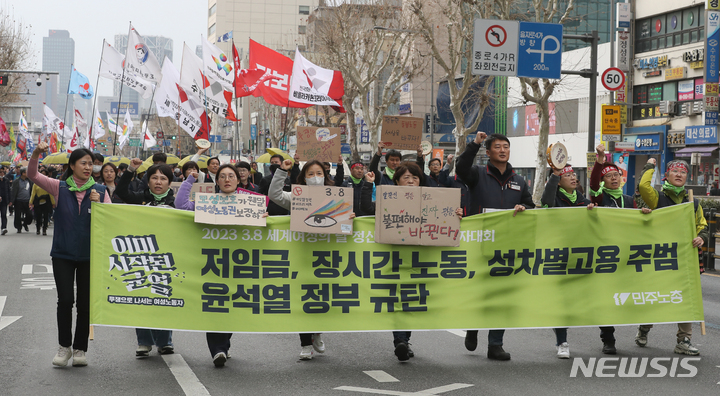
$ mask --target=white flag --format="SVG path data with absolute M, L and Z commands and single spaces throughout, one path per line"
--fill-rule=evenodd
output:
M 297 48 L 294 61 L 289 94 L 290 101 L 315 105 L 342 106 L 341 101 L 344 92 L 344 82 L 341 72 L 322 68 L 314 64 L 302 56 Z
M 187 93 L 196 97 L 200 103 L 205 103 L 207 110 L 231 121 L 237 121 L 232 108 L 232 101 L 233 91 L 225 89 L 221 83 L 202 72 L 204 69 L 202 60 L 185 44 L 184 46 L 181 69 L 180 85 Z
M 120 149 L 122 149 L 128 141 L 134 125 L 130 117 L 129 110 L 130 109 L 126 109 L 126 113 L 124 119 L 124 123 L 122 129 L 119 134 L 118 143 Z
M 109 113 L 106 113 L 107 117 L 108 126 L 108 130 L 111 134 L 115 134 L 119 137 L 122 133 L 122 129 L 117 123 L 110 115 Z
M 203 53 L 204 74 L 211 79 L 220 82 L 220 84 L 230 90 L 234 90 L 234 78 L 235 74 L 233 71 L 234 65 L 232 57 L 225 54 L 216 46 L 205 39 L 202 39 Z
M 33 140 L 32 136 L 29 131 L 28 125 L 26 120 L 24 111 L 21 111 L 18 126 L 18 132 L 24 136 L 30 141 Z
M 47 128 L 47 133 L 50 137 L 54 132 L 58 139 L 62 139 L 65 134 L 70 135 L 70 134 L 65 132 L 70 130 L 59 117 L 57 117 L 53 111 L 46 105 L 44 107 L 44 123 Z
M 149 49 L 140 35 L 131 25 L 128 41 L 126 57 L 126 71 L 130 70 L 132 74 L 145 80 L 157 83 L 161 81 L 162 75 L 161 68 L 154 54 Z
M 149 150 L 150 148 L 154 147 L 158 144 L 157 143 L 156 139 L 155 139 L 147 128 L 146 122 L 143 122 L 143 125 L 142 130 L 144 131 L 143 140 L 143 146 L 145 150 Z
M 179 86 L 180 78 L 180 74 L 169 59 L 165 58 L 163 65 L 163 79 L 156 90 L 155 97 L 156 108 L 160 117 L 171 117 L 179 122 L 177 124 L 193 138 L 202 126 L 202 114 L 204 114 L 204 107 L 192 96 L 187 95 L 183 89 Z
M 68 153 L 82 147 L 79 143 L 79 139 L 77 129 L 74 121 L 72 127 L 73 132 L 71 137 L 67 140 L 66 141 L 64 145 L 67 149 Z
M 95 118 L 94 116 L 92 131 L 93 135 L 93 139 L 97 140 L 104 136 L 106 132 L 105 127 L 99 112 L 98 107 L 95 110 Z
M 123 74 L 123 67 L 125 56 L 112 47 L 109 43 L 105 42 L 102 53 L 102 57 L 99 76 L 117 81 L 122 81 L 125 85 L 141 94 L 143 98 L 149 98 L 152 96 L 153 84 L 143 79 L 136 76 L 128 69 Z
M 74 110 L 74 123 L 76 127 L 78 143 L 79 147 L 89 148 L 88 124 L 80 112 L 76 107 Z

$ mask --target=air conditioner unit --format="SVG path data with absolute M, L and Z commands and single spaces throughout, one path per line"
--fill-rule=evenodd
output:
M 686 116 L 691 115 L 692 113 L 692 103 L 682 103 L 679 108 L 679 115 Z
M 676 113 L 676 103 L 673 101 L 660 101 L 659 106 L 660 113 L 665 114 L 671 115 L 675 115 Z
M 704 101 L 694 101 L 693 104 L 693 108 L 694 114 L 701 114 L 704 110 Z

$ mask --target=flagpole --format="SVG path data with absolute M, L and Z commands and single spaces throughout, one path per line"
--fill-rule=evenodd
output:
M 237 121 L 239 116 L 239 103 L 240 99 L 236 96 L 235 100 L 236 100 L 236 112 L 235 131 L 233 137 L 232 145 L 233 151 L 233 156 L 236 161 L 240 158 L 238 142 L 236 140 L 239 136 L 239 121 Z M 236 51 L 237 50 L 234 44 L 234 38 L 232 38 L 232 50 Z M 234 81 L 233 85 L 233 89 L 235 96 L 237 92 L 235 88 L 236 86 Z M 242 66 L 242 59 L 238 59 L 241 61 L 240 66 Z M 234 2 L 233 5 L 234 8 Z
M 93 108 L 90 119 L 92 120 L 88 134 L 89 142 L 93 141 L 93 132 L 95 121 L 95 112 L 98 93 L 99 85 L 98 87 L 100 75 L 105 45 L 106 41 L 103 38 L 103 48 L 101 52 L 101 57 L 98 72 L 98 76 L 96 82 L 96 89 L 95 96 L 93 104 Z M 97 144 L 97 142 L 94 143 Z
M 150 106 L 147 115 L 146 122 L 146 126 L 148 122 L 152 111 L 154 97 L 156 90 L 157 86 L 157 84 L 153 90 L 150 102 Z M 141 125 L 141 137 L 142 149 L 144 152 L 146 151 L 144 143 L 145 137 L 146 132 L 147 134 L 147 130 L 142 130 L 142 123 Z
M 178 89 L 177 111 L 175 119 L 176 119 L 176 134 L 178 137 L 178 141 L 180 138 L 180 129 L 179 124 L 181 100 L 180 96 L 180 90 Z M 182 60 L 181 58 L 180 77 L 180 81 L 182 81 Z M 162 147 L 162 152 L 165 153 L 165 146 L 164 141 L 163 142 Z M 183 55 L 184 53 L 186 45 L 186 44 L 184 41 L 183 50 Z M 165 140 L 165 136 L 163 133 L 163 140 L 164 140 Z M 202 124 L 201 127 L 202 129 Z
M 64 127 L 66 126 L 67 116 L 67 110 L 70 93 L 66 93 L 66 102 L 65 109 L 63 115 L 64 122 L 63 123 L 63 129 L 61 132 L 61 144 L 63 148 L 63 150 L 67 151 L 64 145 Z M 68 90 L 69 92 L 69 87 L 71 79 L 72 79 L 72 72 L 74 68 L 74 64 L 71 64 L 71 69 L 70 78 L 68 81 Z
M 208 127 L 208 140 L 210 140 L 210 128 L 207 111 L 207 97 L 205 83 L 205 67 L 206 69 L 205 60 L 205 55 L 203 52 L 202 62 L 203 60 L 203 69 L 201 74 L 203 79 L 202 84 L 204 88 L 203 89 L 204 98 L 205 116 L 206 124 Z M 202 33 L 201 35 L 201 43 L 202 45 L 202 40 L 204 40 Z
M 113 140 L 113 156 L 115 156 L 118 137 L 117 136 L 117 131 L 119 119 L 119 114 L 121 103 L 122 94 L 124 82 L 125 65 L 126 63 L 125 61 L 123 64 L 123 69 L 120 83 L 120 87 L 118 103 L 116 114 L 116 119 L 115 134 Z M 127 59 L 128 50 L 129 44 L 129 40 L 131 32 L 131 21 L 130 21 L 128 33 L 127 38 L 125 59 Z

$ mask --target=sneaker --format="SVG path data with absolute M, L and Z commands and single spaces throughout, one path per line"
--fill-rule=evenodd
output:
M 415 357 L 415 355 L 413 351 L 410 347 L 411 344 L 409 342 L 407 343 L 408 347 L 408 357 L 411 358 Z
M 66 366 L 68 361 L 72 356 L 72 351 L 70 347 L 64 347 L 60 346 L 57 353 L 53 359 L 52 364 L 56 366 Z
M 557 357 L 560 359 L 569 359 L 570 357 L 569 346 L 567 342 L 565 342 L 557 346 Z
M 85 351 L 79 350 L 78 351 L 77 349 L 73 351 L 73 359 L 72 366 L 87 366 L 87 360 L 85 355 Z
M 313 349 L 314 349 L 313 345 L 305 345 L 307 346 L 302 346 L 299 358 L 301 360 L 311 360 L 313 357 Z
M 465 346 L 467 350 L 471 351 L 475 351 L 477 347 L 478 339 L 478 330 L 468 330 L 466 333 L 465 342 Z
M 699 350 L 691 344 L 690 339 L 686 337 L 682 341 L 677 344 L 674 350 L 675 353 L 680 354 L 684 354 L 694 356 L 699 355 Z
M 147 357 L 152 349 L 152 346 L 142 345 L 138 345 L 137 349 L 136 350 L 136 356 L 141 357 Z
M 167 354 L 173 354 L 174 352 L 174 346 L 172 345 L 168 345 L 158 348 L 158 353 L 162 355 Z
M 641 325 L 638 329 L 635 339 L 635 343 L 639 346 L 644 348 L 647 344 L 647 336 L 649 332 L 650 331 L 643 330 L 642 326 Z
M 506 361 L 511 359 L 511 355 L 509 353 L 505 352 L 502 346 L 496 345 L 498 346 L 488 346 L 487 357 L 492 360 Z
M 227 357 L 226 353 L 222 352 L 218 352 L 214 357 L 213 360 L 215 367 L 223 367 L 226 361 L 227 361 Z
M 408 344 L 404 342 L 400 342 L 395 346 L 394 353 L 399 361 L 405 361 L 409 360 L 409 352 L 408 354 L 409 349 Z
M 611 355 L 615 355 L 617 352 L 615 346 L 615 341 L 609 341 L 607 342 L 603 342 L 603 344 L 602 353 Z
M 325 346 L 320 333 L 317 333 L 312 335 L 312 345 L 314 350 L 319 353 L 324 353 L 325 351 Z
M 8 233 L 7 229 L 2 229 L 2 230 L 1 234 L 4 235 L 6 235 Z
M 36 232 L 36 235 L 40 235 L 40 231 L 39 228 Z

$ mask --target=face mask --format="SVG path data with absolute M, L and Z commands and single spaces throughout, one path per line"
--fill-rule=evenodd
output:
M 324 183 L 324 177 L 323 177 L 315 176 L 317 177 L 306 178 L 306 182 L 308 186 L 322 186 Z
M 274 174 L 276 170 L 280 168 L 280 165 L 276 164 L 273 164 L 269 166 L 270 172 Z
M 102 165 L 93 165 L 93 173 L 99 173 L 101 171 Z

